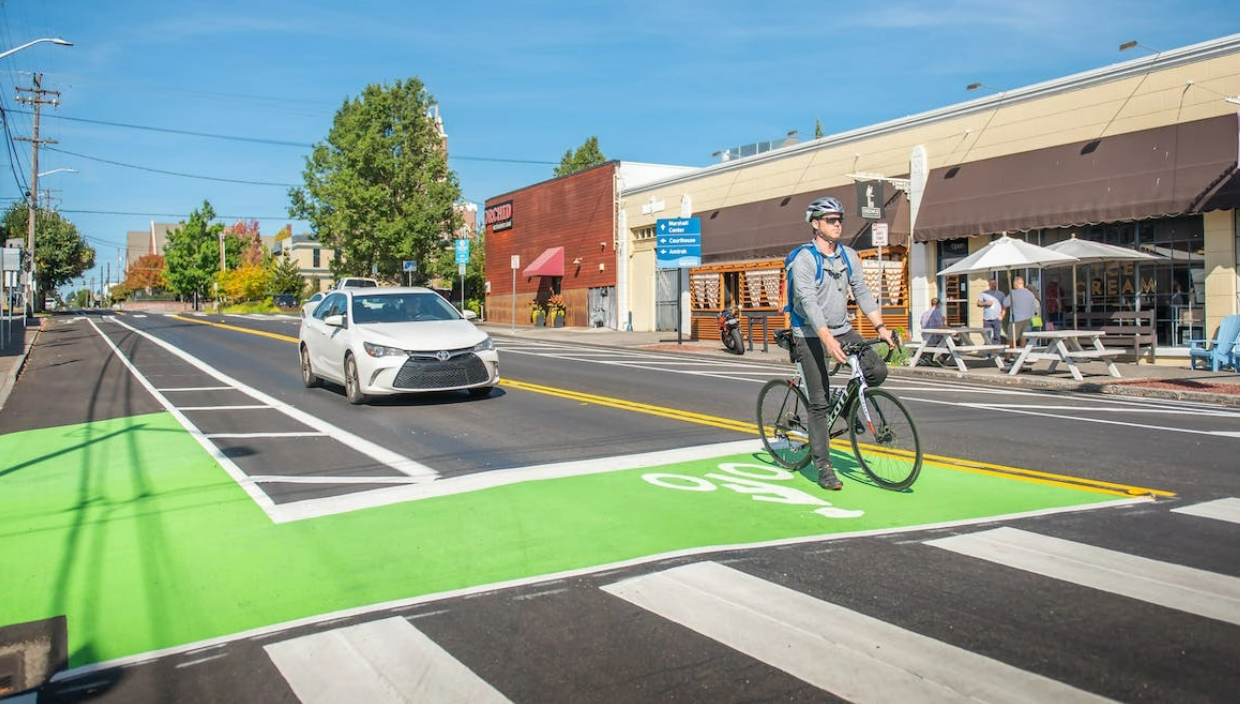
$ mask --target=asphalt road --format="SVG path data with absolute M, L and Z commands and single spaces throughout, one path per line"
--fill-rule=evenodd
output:
M 623 488 L 609 487 L 617 517 L 609 524 L 577 484 L 522 521 L 501 521 L 502 501 L 466 518 L 469 546 L 444 557 L 484 575 L 483 556 L 494 553 L 527 567 L 519 577 L 415 593 L 395 585 L 370 597 L 371 571 L 398 532 L 334 553 L 323 532 L 313 561 L 341 595 L 361 594 L 358 606 L 289 617 L 140 655 L 97 659 L 78 649 L 72 670 L 47 691 L 62 701 L 370 701 L 377 668 L 402 692 L 416 678 L 374 654 L 367 669 L 345 654 L 370 641 L 383 653 L 422 657 L 450 676 L 444 686 L 469 701 L 932 701 L 945 692 L 924 682 L 943 682 L 991 701 L 1015 701 L 1014 692 L 1043 701 L 1229 701 L 1240 684 L 1240 569 L 1234 457 L 1240 429 L 1237 411 L 1197 404 L 991 387 L 948 380 L 893 378 L 889 385 L 915 413 L 926 453 L 955 468 L 931 473 L 906 496 L 848 481 L 832 509 L 917 514 L 862 531 L 807 529 L 794 538 L 715 543 L 706 548 L 653 550 L 629 541 L 638 524 L 669 536 L 711 521 L 716 504 L 660 503 L 629 507 Z M 532 467 L 605 464 L 625 457 L 750 441 L 754 399 L 762 381 L 787 373 L 785 366 L 499 338 L 504 385 L 486 400 L 455 394 L 383 400 L 363 408 L 348 406 L 339 389 L 302 389 L 295 354 L 296 319 L 280 317 L 59 317 L 40 342 L 0 416 L 0 442 L 71 425 L 73 439 L 117 421 L 177 408 L 271 520 L 313 542 L 319 525 L 345 531 L 364 514 L 404 508 L 417 488 L 500 477 Z M 1133 490 L 1099 495 L 1098 505 L 997 512 L 994 518 L 944 518 L 958 504 L 997 504 L 1042 486 Z M 540 564 L 571 550 L 622 555 L 598 567 L 538 572 Z M 979 469 L 1003 474 L 1006 467 L 1022 478 L 980 488 L 951 483 Z M 57 458 L 41 456 L 0 472 L 11 481 Z M 0 544 L 25 537 L 19 524 L 6 521 Z M 256 541 L 220 550 L 271 556 Z M 455 524 L 447 514 L 426 522 L 429 531 Z M 759 511 L 743 508 L 723 522 L 747 521 Z M 262 589 L 248 588 L 236 599 L 260 602 Z M 682 461 L 677 472 L 696 472 L 699 459 Z M 558 536 L 537 534 L 538 524 L 558 526 Z M 716 465 L 712 492 L 727 486 Z M 809 481 L 787 484 L 815 495 Z M 160 540 L 174 533 L 171 516 Z

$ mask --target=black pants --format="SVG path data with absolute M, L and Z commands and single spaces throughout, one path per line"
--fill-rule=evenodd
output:
M 809 439 L 814 465 L 819 468 L 831 466 L 829 443 L 830 443 L 830 428 L 826 425 L 830 413 L 828 364 L 832 363 L 821 340 L 817 336 L 796 339 L 796 351 L 804 373 L 804 380 L 809 402 L 810 418 Z M 835 337 L 841 345 L 864 341 L 860 334 L 853 330 Z

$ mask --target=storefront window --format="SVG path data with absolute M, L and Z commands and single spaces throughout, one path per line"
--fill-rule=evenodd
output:
M 1063 326 L 1072 326 L 1072 310 L 1092 311 L 1154 310 L 1159 346 L 1188 346 L 1188 339 L 1202 338 L 1204 315 L 1204 228 L 1200 215 L 1129 223 L 1115 223 L 1045 230 L 1029 238 L 1038 244 L 1047 245 L 1073 236 L 1137 250 L 1156 256 L 1153 260 L 1120 261 L 1079 264 L 1076 268 L 1076 290 L 1072 291 L 1073 272 L 1071 266 L 1044 270 L 1038 287 L 1052 320 L 1057 319 L 1053 309 L 1057 307 L 1063 312 Z M 1032 270 L 1026 273 L 1026 281 L 1036 280 L 1036 273 Z M 1053 303 L 1056 292 L 1061 292 L 1060 305 Z

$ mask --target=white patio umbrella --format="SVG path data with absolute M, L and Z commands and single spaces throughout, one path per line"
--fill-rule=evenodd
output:
M 1107 261 L 1148 260 L 1158 260 L 1162 257 L 1135 250 L 1099 242 L 1079 239 L 1074 232 L 1070 239 L 1045 246 L 1047 249 L 1072 256 L 1077 259 L 1072 266 L 1073 321 L 1073 328 L 1078 329 L 1078 311 L 1075 302 L 1077 287 L 1077 268 L 1079 264 Z
M 1021 268 L 1040 268 L 1073 264 L 1079 260 L 1075 257 L 1007 236 L 1005 232 L 1001 237 L 991 242 L 981 249 L 939 272 L 938 276 L 988 272 L 1006 270 L 1011 281 L 1011 270 Z M 1014 329 L 1009 329 L 1009 340 L 1012 340 Z

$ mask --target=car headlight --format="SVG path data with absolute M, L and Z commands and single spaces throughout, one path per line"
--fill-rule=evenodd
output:
M 495 349 L 493 341 L 488 335 L 483 341 L 475 345 L 472 349 L 474 352 L 489 351 Z
M 367 342 L 363 342 L 363 348 L 371 357 L 398 356 L 408 356 L 408 353 L 404 350 L 392 347 Z

